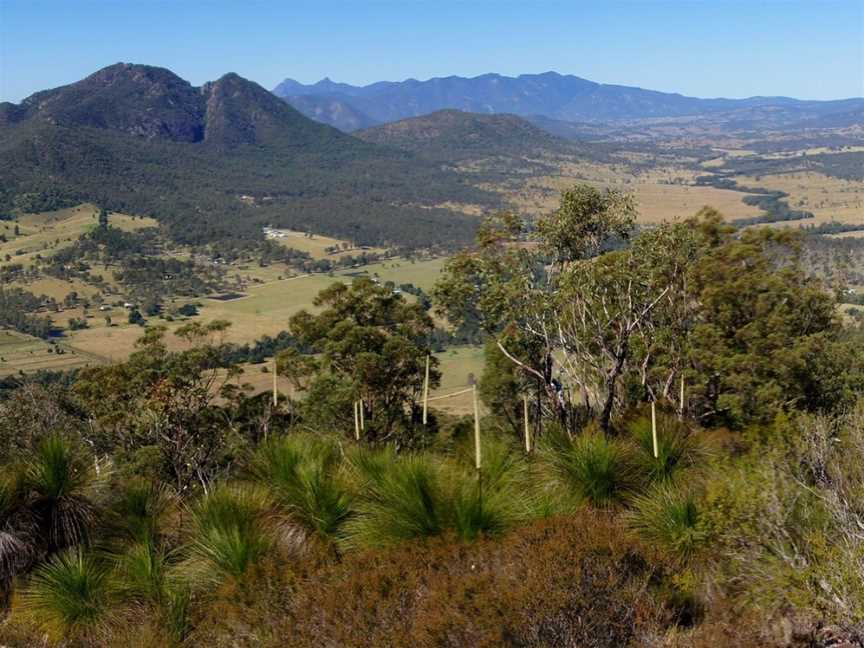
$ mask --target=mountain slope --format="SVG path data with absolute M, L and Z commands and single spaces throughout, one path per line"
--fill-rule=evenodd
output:
M 261 87 L 232 73 L 196 89 L 169 71 L 142 65 L 117 64 L 68 86 L 38 93 L 18 105 L 0 104 L 0 209 L 41 210 L 72 202 L 91 201 L 111 209 L 154 216 L 166 225 L 176 240 L 194 244 L 261 239 L 261 226 L 269 224 L 324 233 L 365 243 L 416 245 L 464 241 L 471 235 L 474 219 L 435 206 L 450 200 L 493 206 L 495 198 L 468 185 L 454 174 L 409 154 L 364 142 L 309 119 Z
M 576 152 L 572 144 L 551 135 L 519 117 L 512 115 L 494 115 L 470 113 L 457 110 L 442 110 L 423 116 L 398 121 L 359 131 L 355 135 L 364 141 L 396 148 L 434 159 L 457 161 L 463 159 L 501 155 L 525 156 L 540 152 Z
M 380 82 L 361 87 L 335 83 L 328 79 L 306 86 L 288 78 L 273 90 L 281 97 L 308 96 L 324 96 L 344 102 L 374 119 L 385 123 L 449 108 L 481 113 L 510 113 L 522 116 L 538 115 L 563 121 L 600 121 L 689 116 L 732 111 L 747 108 L 773 107 L 780 111 L 788 111 L 788 120 L 801 120 L 801 110 L 814 117 L 835 112 L 847 112 L 864 105 L 864 99 L 837 101 L 802 101 L 781 97 L 755 97 L 744 99 L 704 99 L 625 86 L 601 84 L 574 76 L 549 72 L 509 77 L 496 74 L 487 74 L 472 78 L 453 76 L 422 81 L 411 79 L 401 82 Z
M 377 121 L 369 117 L 346 102 L 342 100 L 324 95 L 299 95 L 287 97 L 284 100 L 297 110 L 311 119 L 327 124 L 347 133 L 377 125 Z

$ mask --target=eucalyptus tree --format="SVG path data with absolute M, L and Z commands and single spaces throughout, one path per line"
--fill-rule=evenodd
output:
M 316 315 L 303 310 L 290 318 L 289 330 L 312 355 L 303 357 L 293 352 L 279 357 L 279 368 L 289 373 L 293 382 L 307 391 L 305 412 L 310 421 L 322 426 L 342 427 L 350 419 L 352 402 L 360 401 L 364 411 L 365 438 L 378 442 L 394 441 L 399 445 L 412 443 L 409 431 L 414 429 L 413 421 L 423 389 L 427 356 L 431 354 L 430 342 L 434 326 L 433 320 L 420 304 L 410 303 L 399 293 L 362 278 L 349 285 L 335 283 L 315 297 L 315 305 L 324 309 Z M 435 387 L 440 379 L 436 358 L 430 360 L 430 386 Z
M 633 197 L 618 192 L 581 185 L 563 193 L 558 211 L 533 225 L 509 213 L 490 218 L 480 229 L 476 247 L 452 257 L 434 293 L 441 312 L 454 322 L 475 318 L 495 340 L 499 350 L 538 386 L 552 410 L 563 419 L 562 381 L 584 393 L 586 405 L 597 408 L 603 429 L 608 429 L 620 377 L 632 359 L 633 338 L 653 334 L 652 316 L 661 304 L 674 302 L 693 247 L 686 228 L 660 227 L 656 232 L 642 233 L 632 245 L 624 245 L 631 236 L 636 221 Z M 591 404 L 592 394 L 599 403 Z

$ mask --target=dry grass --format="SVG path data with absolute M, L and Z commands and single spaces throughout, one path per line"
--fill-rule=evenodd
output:
M 477 379 L 481 377 L 484 364 L 483 347 L 466 347 L 454 347 L 436 355 L 442 375 L 440 386 L 429 394 L 431 398 L 459 391 L 466 388 L 471 374 Z M 430 408 L 437 409 L 456 415 L 466 415 L 473 414 L 473 401 L 471 392 L 430 403 Z
M 581 182 L 600 187 L 610 187 L 634 193 L 638 204 L 640 222 L 651 223 L 679 220 L 691 216 L 705 205 L 713 206 L 730 219 L 750 217 L 762 213 L 757 207 L 747 205 L 741 200 L 747 195 L 741 192 L 691 184 L 699 174 L 689 169 L 673 166 L 662 167 L 635 175 L 625 167 L 620 165 L 582 164 L 561 164 L 560 175 L 529 178 L 521 184 L 510 187 L 503 191 L 519 210 L 526 213 L 548 213 L 557 207 L 561 191 Z
M 739 184 L 746 186 L 758 186 L 773 190 L 780 190 L 789 194 L 788 202 L 791 208 L 804 210 L 812 212 L 816 218 L 804 220 L 800 224 L 811 225 L 836 221 L 843 223 L 864 225 L 864 182 L 845 180 L 813 172 L 797 172 L 786 174 L 755 177 L 749 176 L 740 176 L 736 178 Z
M 95 363 L 96 359 L 70 349 L 64 345 L 60 346 L 67 352 L 59 354 L 48 351 L 52 346 L 43 340 L 12 331 L 0 330 L 0 376 L 5 376 L 21 372 L 29 373 L 41 370 L 66 370 Z
M 229 320 L 232 324 L 225 336 L 226 341 L 240 344 L 253 342 L 265 335 L 274 336 L 287 328 L 289 318 L 301 309 L 315 310 L 313 302 L 318 293 L 336 281 L 350 281 L 356 277 L 378 275 L 382 281 L 393 280 L 396 284 L 412 283 L 430 291 L 443 266 L 444 258 L 413 262 L 398 259 L 353 270 L 340 271 L 331 276 L 319 274 L 285 278 L 288 272 L 276 266 L 244 269 L 241 274 L 262 279 L 271 276 L 283 276 L 283 279 L 274 279 L 250 285 L 242 298 L 226 301 L 204 298 L 192 301 L 202 304 L 197 321 L 205 323 L 215 320 Z M 107 361 L 122 361 L 135 349 L 134 344 L 143 331 L 140 327 L 126 324 L 127 312 L 122 308 L 106 313 L 91 310 L 90 328 L 69 333 L 69 347 L 102 357 Z M 182 325 L 181 321 L 170 322 L 154 317 L 148 323 L 166 325 L 169 334 L 166 338 L 170 348 L 183 348 L 180 342 L 170 332 Z M 57 325 L 63 325 L 69 318 L 83 316 L 80 308 L 55 314 Z M 104 315 L 111 315 L 114 326 L 105 326 Z M 234 274 L 234 267 L 228 267 L 229 276 Z M 174 305 L 183 303 L 178 300 Z
M 0 232 L 8 238 L 7 242 L 0 244 L 0 260 L 8 254 L 12 257 L 11 262 L 30 266 L 37 254 L 50 255 L 59 250 L 70 245 L 83 234 L 97 225 L 98 210 L 93 204 L 83 204 L 78 206 L 57 211 L 23 215 L 18 218 L 19 236 L 14 236 L 15 222 L 0 222 Z M 112 213 L 110 217 L 110 226 L 127 231 L 131 231 L 156 226 L 156 221 L 150 218 L 138 218 L 124 214 Z

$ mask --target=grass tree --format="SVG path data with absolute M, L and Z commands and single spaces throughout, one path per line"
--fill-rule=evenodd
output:
M 657 457 L 654 456 L 652 425 L 649 417 L 640 417 L 627 424 L 627 431 L 633 442 L 635 451 L 633 457 L 640 473 L 646 475 L 650 482 L 659 482 L 672 481 L 679 477 L 682 472 L 700 466 L 707 458 L 708 453 L 704 445 L 690 432 L 685 424 L 671 416 L 657 412 Z
M 479 475 L 473 467 L 473 451 L 460 453 L 457 460 L 448 462 L 446 473 L 452 489 L 452 523 L 458 537 L 464 540 L 473 540 L 480 536 L 499 535 L 534 514 L 535 504 L 533 493 L 526 478 L 526 466 L 521 454 L 515 452 L 511 444 L 495 438 L 486 438 L 483 447 L 483 465 Z
M 251 462 L 250 471 L 254 480 L 269 491 L 275 504 L 284 513 L 287 524 L 282 526 L 292 531 L 299 529 L 305 534 L 313 534 L 319 538 L 327 540 L 334 539 L 351 513 L 351 499 L 338 473 L 341 461 L 340 449 L 333 441 L 304 435 L 295 435 L 276 438 L 259 447 Z
M 187 558 L 182 569 L 190 582 L 200 586 L 221 584 L 230 579 L 240 580 L 269 552 L 273 545 L 270 521 L 271 502 L 260 489 L 247 486 L 221 485 L 200 499 L 192 508 L 192 529 Z
M 0 604 L 4 598 L 2 593 L 6 592 L 14 576 L 29 563 L 35 552 L 33 533 L 35 529 L 32 519 L 22 505 L 21 494 L 17 480 L 12 476 L 4 476 L 0 481 Z
M 704 545 L 708 537 L 701 502 L 694 490 L 667 483 L 661 483 L 647 493 L 634 497 L 631 509 L 626 514 L 629 525 L 643 538 L 662 550 L 675 560 L 681 563 L 690 562 Z
M 553 484 L 563 489 L 566 497 L 576 504 L 587 504 L 597 508 L 610 508 L 623 505 L 643 480 L 628 444 L 591 430 L 572 440 L 562 434 L 550 434 L 545 441 L 543 456 Z
M 357 451 L 350 461 L 356 499 L 356 515 L 346 524 L 343 544 L 348 547 L 391 546 L 401 541 L 450 533 L 463 540 L 470 541 L 484 535 L 494 535 L 505 531 L 532 514 L 532 499 L 524 475 L 524 463 L 507 443 L 491 441 L 484 447 L 484 466 L 479 476 L 473 465 L 473 452 L 461 447 L 453 456 L 439 457 L 428 454 L 397 455 L 391 451 Z
M 362 495 L 356 504 L 357 515 L 347 523 L 343 544 L 350 547 L 389 546 L 405 540 L 438 535 L 447 527 L 448 504 L 438 464 L 430 456 L 415 454 L 397 457 L 393 452 L 370 453 L 358 453 L 353 464 L 354 478 Z
M 106 473 L 86 454 L 58 435 L 53 435 L 41 442 L 30 456 L 26 458 L 22 470 L 21 485 L 29 512 L 38 528 L 39 536 L 49 552 L 77 544 L 86 540 L 96 519 L 97 511 L 97 501 L 105 484 Z
M 54 641 L 77 640 L 86 643 L 92 640 L 108 620 L 111 610 L 107 570 L 92 557 L 83 552 L 80 547 L 66 550 L 55 555 L 36 569 L 21 596 L 18 611 L 26 616 Z

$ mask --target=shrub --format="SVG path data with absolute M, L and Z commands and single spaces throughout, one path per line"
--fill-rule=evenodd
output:
M 667 608 L 654 584 L 663 582 L 663 572 L 644 559 L 640 544 L 629 538 L 622 527 L 606 514 L 584 510 L 571 517 L 539 521 L 497 539 L 481 539 L 471 544 L 458 543 L 446 535 L 405 543 L 395 548 L 347 555 L 341 563 L 308 573 L 300 583 L 288 610 L 275 620 L 271 636 L 292 636 L 292 646 L 378 646 L 428 648 L 471 646 L 477 648 L 566 646 L 611 647 L 646 645 L 672 623 L 677 611 Z M 282 645 L 276 640 L 264 645 Z
M 71 549 L 58 554 L 36 569 L 21 597 L 19 609 L 43 631 L 55 640 L 68 639 L 86 639 L 94 636 L 107 620 L 110 611 L 106 571 L 91 558 L 78 549 Z
M 676 487 L 669 484 L 661 484 L 648 493 L 637 497 L 633 500 L 632 509 L 626 516 L 630 525 L 641 537 L 664 551 L 679 563 L 687 563 L 696 556 L 706 542 L 708 537 L 701 501 L 691 489 Z
M 290 522 L 306 531 L 325 539 L 334 539 L 351 512 L 351 499 L 337 476 L 340 460 L 339 447 L 331 441 L 313 437 L 296 435 L 276 438 L 261 446 L 252 459 L 250 471 L 254 479 L 263 487 L 268 489 L 277 505 L 284 511 Z
M 630 450 L 623 442 L 609 438 L 598 432 L 591 430 L 571 441 L 561 433 L 549 435 L 543 445 L 542 452 L 553 479 L 577 504 L 586 503 L 597 508 L 609 508 L 623 504 L 641 481 Z

